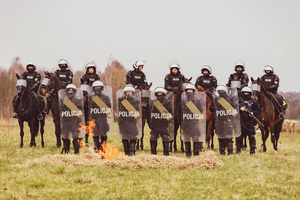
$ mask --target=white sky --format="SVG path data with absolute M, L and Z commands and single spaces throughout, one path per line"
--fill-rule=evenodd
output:
M 19 56 L 23 65 L 29 62 L 34 62 L 38 67 L 57 68 L 58 59 L 66 58 L 74 70 L 84 70 L 84 65 L 91 61 L 96 63 L 98 70 L 103 71 L 107 64 L 111 55 L 122 63 L 126 69 L 132 69 L 132 64 L 139 59 L 143 59 L 148 62 L 144 69 L 148 82 L 153 82 L 154 87 L 164 85 L 164 77 L 169 71 L 168 65 L 170 61 L 177 60 L 181 66 L 181 72 L 187 77 L 193 76 L 193 83 L 200 74 L 200 70 L 203 65 L 209 65 L 212 69 L 220 84 L 227 83 L 229 76 L 233 71 L 235 61 L 240 59 L 245 62 L 248 75 L 256 78 L 263 75 L 263 68 L 267 63 L 275 67 L 275 72 L 280 78 L 280 91 L 295 91 L 300 92 L 298 81 L 300 77 L 300 28 L 299 24 L 300 14 L 300 1 L 296 0 L 277 1 L 273 0 L 209 0 L 181 1 L 169 0 L 135 1 L 131 0 L 121 1 L 105 1 L 53 0 L 49 1 L 35 0 L 14 0 L 10 1 L 0 0 L 0 67 L 9 67 L 13 58 Z

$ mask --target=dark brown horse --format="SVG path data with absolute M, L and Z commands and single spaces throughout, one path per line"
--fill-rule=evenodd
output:
M 26 121 L 27 122 L 30 129 L 31 137 L 30 147 L 34 146 L 35 148 L 36 146 L 35 137 L 38 135 L 39 125 L 40 122 L 41 143 L 42 147 L 44 147 L 44 143 L 43 136 L 44 132 L 45 116 L 40 112 L 43 108 L 44 106 L 43 102 L 39 102 L 39 105 L 37 105 L 39 100 L 38 96 L 33 92 L 29 90 L 29 88 L 22 85 L 17 85 L 17 94 L 21 100 L 18 105 L 17 109 L 18 121 L 20 128 L 20 133 L 21 139 L 20 148 L 24 147 L 23 146 L 24 128 L 24 121 Z M 16 74 L 18 80 L 24 80 L 26 83 L 25 76 L 24 79 L 20 78 L 18 74 Z M 40 118 L 40 120 L 37 119 Z
M 181 95 L 184 90 L 184 83 L 189 83 L 192 78 L 192 76 L 190 79 L 186 80 L 183 77 L 180 81 L 179 86 L 178 84 L 178 89 L 174 96 L 174 140 L 172 141 L 170 141 L 170 152 L 172 152 L 173 144 L 174 141 L 174 151 L 177 151 L 177 144 L 176 142 L 177 132 L 179 128 L 179 124 L 177 120 L 178 110 L 179 105 L 181 101 Z M 181 151 L 184 152 L 184 147 L 182 139 L 181 142 Z
M 206 94 L 206 139 L 207 149 L 209 150 L 214 148 L 213 140 L 214 134 L 214 113 L 212 112 L 210 112 L 209 107 L 211 105 L 212 101 L 210 98 L 206 93 L 204 89 L 199 85 L 197 85 L 197 90 Z M 203 148 L 203 144 L 201 144 L 200 149 L 201 151 Z M 210 141 L 211 139 L 211 143 L 210 145 Z
M 136 89 L 142 90 L 140 91 L 145 92 L 149 94 L 147 95 L 146 96 L 141 98 L 142 108 L 142 135 L 141 139 L 138 139 L 137 141 L 136 150 L 139 150 L 139 147 L 141 147 L 141 150 L 144 150 L 143 142 L 144 134 L 144 127 L 146 122 L 147 114 L 147 110 L 148 108 L 146 104 L 147 104 L 145 100 L 146 100 L 147 97 L 148 99 L 148 103 L 149 101 L 150 96 L 149 89 L 150 89 L 152 85 L 152 81 L 149 85 L 145 86 L 145 84 L 143 84 L 138 88 Z M 146 89 L 143 91 L 142 87 Z
M 267 95 L 268 95 L 267 91 L 264 86 L 265 85 L 262 85 L 259 77 L 256 81 L 251 77 L 252 84 L 256 84 L 260 85 L 261 89 L 260 91 L 253 91 L 255 98 L 258 102 L 260 106 L 262 111 L 260 116 L 258 116 L 258 118 L 264 125 L 264 127 L 260 126 L 260 128 L 262 136 L 262 142 L 263 140 L 262 149 L 265 153 L 267 149 L 265 144 L 270 132 L 271 132 L 271 140 L 273 144 L 273 147 L 277 154 L 278 146 L 278 142 L 282 128 L 282 123 L 283 125 L 284 119 L 279 119 L 279 114 L 275 111 L 271 101 L 268 99 Z M 285 110 L 284 113 L 285 115 Z
M 60 119 L 58 107 L 59 106 L 58 97 L 58 91 L 63 88 L 57 76 L 52 73 L 46 72 L 44 72 L 46 75 L 45 79 L 46 78 L 50 80 L 47 85 L 43 84 L 44 82 L 41 84 L 40 90 L 40 94 L 43 96 L 45 96 L 49 91 L 54 90 L 54 91 L 52 98 L 51 109 L 54 125 L 55 123 L 55 133 L 57 141 L 56 146 L 59 147 L 61 146 L 61 134 Z

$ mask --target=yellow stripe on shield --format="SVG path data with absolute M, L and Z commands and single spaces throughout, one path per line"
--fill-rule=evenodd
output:
M 101 98 L 100 98 L 96 95 L 92 100 L 97 104 L 99 108 L 103 110 L 105 114 L 106 113 L 108 116 L 111 112 L 111 111 L 109 107 L 103 102 Z
M 165 118 L 169 121 L 172 117 L 172 116 L 168 111 L 161 103 L 161 102 L 157 100 L 157 102 L 156 100 L 153 104 L 159 111 L 163 116 L 167 116 Z
M 82 114 L 81 110 L 78 109 L 76 105 L 67 98 L 62 102 L 72 111 L 70 112 L 74 112 L 75 113 L 76 111 L 77 117 L 78 117 L 80 118 Z
M 234 118 L 237 114 L 237 111 L 222 97 L 218 100 L 218 104 L 219 102 L 225 109 L 231 113 Z
M 128 110 L 129 114 L 130 112 L 132 116 L 136 119 L 139 117 L 139 114 L 135 108 L 129 103 L 127 99 L 125 99 L 120 103 Z
M 199 121 L 202 121 L 203 119 L 203 115 L 202 114 L 199 110 L 194 104 L 193 102 L 189 101 L 190 102 L 186 103 L 186 105 L 191 111 L 194 115 L 199 116 Z M 202 117 L 200 117 L 201 115 Z

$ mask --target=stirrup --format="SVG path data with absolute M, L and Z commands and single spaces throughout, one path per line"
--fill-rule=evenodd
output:
M 280 120 L 281 119 L 284 119 L 285 117 L 284 113 L 281 112 L 279 115 Z
M 18 119 L 18 116 L 16 112 L 15 111 L 12 115 L 13 120 L 14 119 Z
M 43 120 L 43 116 L 40 112 L 40 115 L 39 113 L 37 118 L 39 121 Z

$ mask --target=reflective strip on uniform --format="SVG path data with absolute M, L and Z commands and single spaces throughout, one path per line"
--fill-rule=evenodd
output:
M 234 118 L 237 114 L 236 110 L 222 97 L 218 100 L 218 104 L 219 102 L 225 109 L 231 113 Z
M 202 114 L 196 106 L 195 106 L 193 102 L 189 101 L 190 102 L 186 103 L 186 105 L 194 115 L 202 116 Z M 203 117 L 199 118 L 199 121 L 202 121 L 203 119 Z
M 79 117 L 80 118 L 82 114 L 80 114 L 82 113 L 78 111 L 80 111 L 74 103 L 72 102 L 67 98 L 67 100 L 66 98 L 63 102 L 65 106 L 66 105 L 71 111 L 76 111 L 77 114 L 78 112 L 77 117 Z
M 132 116 L 135 118 L 136 120 L 139 116 L 139 114 L 135 108 L 129 103 L 127 99 L 125 99 L 120 103 L 131 113 L 138 113 Z
M 107 105 L 103 102 L 101 98 L 100 98 L 96 95 L 92 100 L 97 104 L 100 109 L 107 111 L 110 111 L 105 114 L 109 115 L 111 112 L 111 111 Z
M 169 121 L 172 117 L 172 116 L 168 111 L 161 103 L 161 102 L 157 100 L 158 101 L 156 101 L 152 104 L 158 109 L 161 114 L 165 114 L 167 120 Z

